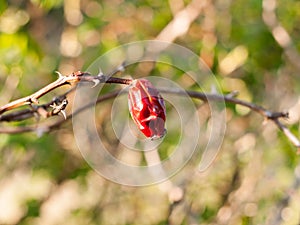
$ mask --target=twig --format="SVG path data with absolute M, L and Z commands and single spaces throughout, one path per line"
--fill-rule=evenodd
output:
M 58 72 L 59 76 L 57 80 L 47 85 L 31 95 L 27 96 L 11 102 L 1 107 L 0 108 L 0 115 L 9 110 L 25 105 L 30 105 L 33 103 L 38 104 L 38 99 L 53 90 L 64 85 L 71 84 L 76 84 L 79 82 L 91 82 L 95 84 L 93 85 L 96 85 L 100 83 L 113 83 L 130 84 L 132 80 L 131 79 L 127 79 L 111 77 L 103 75 L 102 73 L 96 76 L 92 76 L 90 73 L 78 71 L 76 72 L 75 72 L 70 75 L 65 76 L 61 74 Z
M 51 116 L 56 115 L 60 112 L 56 110 L 58 109 L 57 108 L 53 108 L 53 106 L 61 106 L 61 105 L 65 99 L 66 100 L 68 94 L 75 90 L 75 88 L 72 88 L 62 95 L 58 96 L 54 98 L 49 102 L 45 104 L 39 105 L 32 105 L 30 109 L 25 109 L 8 113 L 0 115 L 0 122 L 5 122 L 20 121 L 25 120 L 37 115 L 37 114 L 42 116 L 43 118 L 47 118 Z M 49 112 L 50 107 L 53 110 Z M 64 110 L 65 106 L 64 108 L 59 109 Z
M 268 110 L 263 107 L 250 102 L 248 102 L 235 98 L 232 94 L 226 95 L 212 94 L 194 91 L 186 91 L 184 92 L 175 90 L 164 89 L 160 89 L 161 92 L 164 93 L 178 94 L 179 95 L 188 94 L 190 97 L 199 99 L 203 101 L 210 101 L 208 100 L 215 101 L 225 101 L 225 102 L 244 106 L 260 114 L 264 117 L 272 120 L 280 118 L 288 118 L 288 113 L 286 112 L 273 112 Z
M 279 118 L 288 118 L 289 115 L 288 112 L 273 112 L 268 110 L 261 106 L 235 98 L 236 97 L 218 95 L 212 94 L 206 94 L 206 96 L 203 96 L 203 93 L 199 94 L 201 93 L 187 91 L 188 94 L 192 97 L 198 98 L 207 101 L 207 100 L 220 101 L 224 100 L 225 102 L 244 106 L 258 113 L 264 117 L 265 118 L 274 122 L 279 129 L 283 131 L 284 134 L 293 145 L 298 148 L 298 152 L 299 151 L 300 145 L 300 140 L 284 125 L 279 121 Z
M 20 127 L 0 127 L 0 133 L 7 134 L 16 134 L 30 132 L 36 132 L 40 134 L 52 131 L 53 130 L 57 129 L 66 122 L 70 119 L 86 109 L 91 107 L 94 106 L 94 102 L 86 104 L 77 110 L 72 114 L 68 115 L 65 119 L 60 119 L 55 122 L 51 124 L 47 124 L 45 123 L 36 125 Z M 120 90 L 117 90 L 101 96 L 97 98 L 96 104 L 112 98 L 116 97 L 120 92 Z
M 260 114 L 264 117 L 272 120 L 280 118 L 288 118 L 288 116 L 289 116 L 287 112 L 273 112 L 268 110 L 263 107 L 250 102 L 247 102 L 240 99 L 238 99 L 231 95 L 231 94 L 223 96 L 223 95 L 212 94 L 208 94 L 191 91 L 187 91 L 187 94 L 192 97 L 200 99 L 206 101 L 210 100 L 215 101 L 225 101 L 225 102 L 244 106 Z
M 263 107 L 250 102 L 247 102 L 240 99 L 235 98 L 234 95 L 229 94 L 229 95 L 208 94 L 206 93 L 199 92 L 193 91 L 189 91 L 183 92 L 181 91 L 161 89 L 160 91 L 163 93 L 169 93 L 181 95 L 185 93 L 189 95 L 190 97 L 200 99 L 204 101 L 209 101 L 207 100 L 216 101 L 225 101 L 225 102 L 237 105 L 241 105 L 246 107 L 253 111 L 257 112 L 265 118 L 270 120 L 274 122 L 279 129 L 283 131 L 284 134 L 293 145 L 298 148 L 298 152 L 299 154 L 300 146 L 300 140 L 284 125 L 279 121 L 279 118 L 288 118 L 289 115 L 288 112 L 273 112 L 268 110 Z
M 298 138 L 284 125 L 277 119 L 279 118 L 275 118 L 274 120 L 273 118 L 274 123 L 278 126 L 280 130 L 282 130 L 285 135 L 293 144 L 295 146 L 298 148 L 298 155 L 300 152 L 299 153 L 300 147 L 300 142 Z

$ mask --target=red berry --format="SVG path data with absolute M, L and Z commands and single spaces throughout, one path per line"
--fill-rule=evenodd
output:
M 165 128 L 166 115 L 166 111 L 164 101 L 157 89 L 153 86 L 151 82 L 145 79 L 137 79 L 132 82 L 129 88 L 128 98 L 129 110 L 132 117 L 134 121 L 138 127 L 143 133 L 147 137 L 154 139 L 163 137 L 166 131 Z

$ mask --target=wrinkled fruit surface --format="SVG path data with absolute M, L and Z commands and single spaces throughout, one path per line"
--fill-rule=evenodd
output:
M 145 136 L 154 139 L 163 137 L 166 131 L 165 128 L 166 115 L 166 111 L 164 101 L 158 91 L 151 82 L 145 79 L 137 79 L 132 82 L 129 88 L 128 96 L 128 100 L 129 110 L 132 117 L 135 123 Z

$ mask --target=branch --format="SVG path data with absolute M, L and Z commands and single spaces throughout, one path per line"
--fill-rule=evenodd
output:
M 226 101 L 224 102 L 237 105 L 241 105 L 248 108 L 252 111 L 257 112 L 265 118 L 274 122 L 276 126 L 280 129 L 292 144 L 300 150 L 300 140 L 284 125 L 278 120 L 281 118 L 288 118 L 288 112 L 275 112 L 268 110 L 261 106 L 235 98 L 235 94 L 222 95 L 216 94 L 210 94 L 201 92 L 193 91 L 181 91 L 166 89 L 160 89 L 159 91 L 163 93 L 175 94 L 181 96 L 187 94 L 191 97 L 207 102 L 208 100 L 213 101 Z M 4 128 L 0 128 L 0 133 L 4 133 L 11 134 L 29 132 L 35 131 L 38 133 L 42 132 L 43 133 L 59 127 L 67 120 L 75 116 L 82 111 L 94 105 L 92 102 L 83 106 L 72 114 L 67 116 L 65 120 L 60 120 L 50 125 L 43 125 L 23 127 Z M 53 101 L 43 105 L 34 107 L 30 110 L 28 109 L 17 112 L 15 112 L 5 115 L 0 115 L 0 121 L 10 121 L 21 120 L 33 117 L 38 110 L 42 108 L 44 109 L 57 101 L 62 102 L 65 98 L 68 93 L 75 89 L 71 89 L 70 91 L 63 95 L 58 97 Z M 132 80 L 128 79 L 116 78 L 107 78 L 105 75 L 106 80 L 102 77 L 96 76 L 84 75 L 79 78 L 80 80 L 85 81 L 94 82 L 95 79 L 97 79 L 101 82 L 130 84 Z M 116 91 L 105 95 L 101 96 L 97 99 L 97 103 L 110 99 L 115 97 L 121 91 Z M 34 94 L 29 96 L 21 99 L 30 99 L 31 96 L 35 96 L 36 93 L 43 93 L 39 91 Z M 13 105 L 14 104 L 10 103 L 5 106 L 1 107 L 2 108 Z M 53 84 L 59 83 L 56 81 L 46 86 L 47 87 Z M 45 115 L 51 116 L 55 114 L 54 113 L 49 113 Z M 49 89 L 43 88 L 41 90 L 47 90 Z M 13 102 L 20 102 L 20 100 L 17 100 Z
M 280 130 L 282 130 L 285 135 L 291 142 L 294 146 L 298 148 L 297 154 L 298 153 L 299 155 L 300 151 L 300 141 L 289 129 L 278 120 L 278 118 L 275 118 L 274 120 L 273 118 L 273 122 L 278 126 Z
M 30 105 L 33 103 L 38 104 L 38 99 L 53 90 L 64 85 L 67 85 L 76 84 L 79 82 L 90 82 L 94 83 L 94 87 L 100 83 L 113 83 L 130 84 L 132 80 L 130 79 L 117 78 L 103 75 L 102 73 L 96 76 L 92 76 L 90 73 L 78 71 L 66 76 L 65 76 L 57 72 L 59 75 L 58 79 L 55 81 L 42 88 L 36 92 L 31 95 L 24 97 L 9 103 L 1 107 L 0 108 L 0 115 L 7 111 L 17 108 L 24 105 Z
M 7 134 L 16 134 L 30 132 L 36 132 L 39 136 L 43 134 L 44 133 L 60 128 L 63 124 L 81 112 L 95 105 L 93 104 L 95 103 L 88 103 L 77 110 L 72 114 L 68 115 L 65 119 L 60 119 L 55 122 L 50 124 L 44 123 L 30 126 L 18 127 L 0 127 L 0 133 Z M 103 96 L 98 97 L 96 102 L 97 104 L 106 100 L 111 99 L 115 97 L 119 94 L 120 90 L 116 91 L 114 91 L 107 94 L 101 95 Z M 33 114 L 31 111 L 31 116 L 32 118 Z
M 292 144 L 298 149 L 298 153 L 300 153 L 300 140 L 284 125 L 278 120 L 281 118 L 288 118 L 289 114 L 286 112 L 275 112 L 268 110 L 263 107 L 250 102 L 248 102 L 238 99 L 234 97 L 235 94 L 222 95 L 214 94 L 210 94 L 193 91 L 188 91 L 184 92 L 180 91 L 176 91 L 164 89 L 165 90 L 159 90 L 163 93 L 170 93 L 180 95 L 187 93 L 190 97 L 199 99 L 205 101 L 211 100 L 212 101 L 225 101 L 225 102 L 237 105 L 241 105 L 248 108 L 252 111 L 256 112 L 263 116 L 265 118 L 274 122 L 276 126 L 280 129 Z

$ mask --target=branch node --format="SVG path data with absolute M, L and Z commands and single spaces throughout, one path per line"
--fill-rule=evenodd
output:
M 287 111 L 283 112 L 282 113 L 282 117 L 285 118 L 289 118 L 289 112 Z
M 34 97 L 31 97 L 29 100 L 31 105 L 31 103 L 38 104 L 39 103 L 38 99 Z
M 53 108 L 53 109 L 50 113 L 50 115 L 53 115 L 62 114 L 65 119 L 66 119 L 66 114 L 65 109 L 68 103 L 68 101 L 69 100 L 65 99 L 59 104 L 55 103 L 57 102 L 52 103 L 54 104 L 49 106 Z
M 289 118 L 289 112 L 271 112 L 266 110 L 265 113 L 265 117 L 268 119 L 275 120 L 273 119 L 282 118 Z
M 33 115 L 33 117 L 37 120 L 35 121 L 39 121 L 40 119 L 41 114 L 43 116 L 44 114 L 42 113 L 47 111 L 46 110 L 42 108 L 41 109 L 38 105 L 34 105 L 30 104 L 30 108 L 32 109 Z

